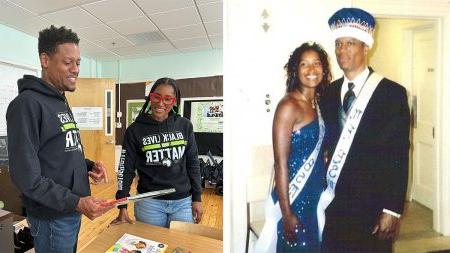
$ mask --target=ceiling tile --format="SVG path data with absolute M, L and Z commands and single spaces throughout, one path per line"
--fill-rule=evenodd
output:
M 196 25 L 192 25 L 178 28 L 163 30 L 163 32 L 169 39 L 174 41 L 177 40 L 192 38 L 198 37 L 202 37 L 206 36 L 204 29 L 202 24 L 194 24 Z
M 46 28 L 50 27 L 51 23 L 44 19 L 40 17 L 34 17 L 24 20 L 15 22 L 12 24 L 15 28 L 32 36 L 37 38 L 39 34 L 40 31 Z
M 143 45 L 131 47 L 126 47 L 122 48 L 110 49 L 114 52 L 122 56 L 138 54 L 147 54 L 151 53 L 168 51 L 175 50 L 175 49 L 170 43 L 166 42 L 162 42 L 160 43 L 156 43 L 147 45 Z
M 223 4 L 220 2 L 214 2 L 216 3 L 211 3 L 202 5 L 198 5 L 199 12 L 202 17 L 203 22 L 210 22 L 219 20 L 223 20 Z
M 93 42 L 102 47 L 109 49 L 113 49 L 117 48 L 133 46 L 134 45 L 127 40 L 121 37 L 117 37 L 115 38 L 110 38 L 94 41 Z
M 148 49 L 144 46 L 134 46 L 130 47 L 127 47 L 111 49 L 113 52 L 121 56 L 133 55 L 140 54 L 148 54 Z
M 197 47 L 185 48 L 179 50 L 182 52 L 191 52 L 202 51 L 211 50 L 211 47 L 209 46 L 199 46 L 201 47 Z
M 130 0 L 103 0 L 105 1 L 100 1 L 88 4 L 82 5 L 82 8 L 86 9 L 89 12 L 94 15 L 101 20 L 106 23 L 115 21 L 124 20 L 132 18 L 141 16 L 143 15 L 140 9 Z
M 156 52 L 152 52 L 151 51 L 150 56 L 159 56 L 164 55 L 175 54 L 179 53 L 179 51 L 175 49 L 174 50 L 164 51 Z
M 196 0 L 197 5 L 205 4 L 208 3 L 221 2 L 223 5 L 222 1 L 214 0 Z
M 198 47 L 207 46 L 211 49 L 210 44 L 207 38 L 208 37 L 200 37 L 198 38 L 194 38 L 181 40 L 173 41 L 173 43 L 175 46 L 175 47 L 179 49 L 186 48 Z
M 89 27 L 91 26 L 103 24 L 99 20 L 84 10 L 79 7 L 74 7 L 72 8 L 66 9 L 46 14 L 42 15 L 46 18 L 56 24 L 60 24 L 72 29 Z
M 9 0 L 28 10 L 41 15 L 42 14 L 64 9 L 67 8 L 74 7 L 77 5 L 93 2 L 97 1 L 99 0 L 38 0 L 40 1 L 32 0 Z
M 85 37 L 89 40 L 93 41 L 102 39 L 109 38 L 119 37 L 120 35 L 105 25 L 96 25 L 98 26 L 87 27 L 89 28 L 73 29 L 81 36 Z
M 94 52 L 104 51 L 106 49 L 88 41 L 82 37 L 81 37 L 79 42 L 80 52 L 83 56 Z
M 0 23 L 11 24 L 17 22 L 24 21 L 22 20 L 27 19 L 37 16 L 31 12 L 25 10 L 15 5 L 3 0 L 0 0 Z
M 114 58 L 118 58 L 118 54 L 117 56 L 115 53 L 108 51 L 102 51 L 100 52 L 94 52 L 87 54 L 88 57 L 95 58 L 104 58 L 109 57 Z
M 135 45 L 143 45 L 156 43 L 160 43 L 166 41 L 166 38 L 158 31 L 154 31 L 150 32 L 141 33 L 126 35 L 127 36 L 125 37 Z
M 125 20 L 108 23 L 109 26 L 114 29 L 118 32 L 124 35 L 140 33 L 152 31 L 157 31 L 158 29 L 147 17 L 143 16 L 139 17 Z
M 160 52 L 169 51 L 175 50 L 175 49 L 172 44 L 171 44 L 168 42 L 162 42 L 158 43 L 155 43 L 147 45 L 147 48 L 150 53 Z
M 223 31 L 223 22 L 221 21 L 217 21 L 213 22 L 205 23 L 206 30 L 209 36 L 210 35 L 218 35 L 218 34 L 222 35 Z
M 151 56 L 147 53 L 141 53 L 139 54 L 135 54 L 131 55 L 123 56 L 120 57 L 121 60 L 129 60 L 141 58 L 147 58 Z
M 163 12 L 166 12 L 171 10 L 184 8 L 189 7 L 194 5 L 192 0 L 150 0 L 152 1 L 146 0 L 136 0 L 135 2 L 142 8 L 147 15 Z
M 223 36 L 221 35 L 219 36 L 211 36 L 209 37 L 212 45 L 215 49 L 223 48 Z
M 150 15 L 150 19 L 154 22 L 156 26 L 160 28 L 161 30 L 186 26 L 201 23 L 201 21 L 195 7 L 190 7 L 167 12 Z
M 80 36 L 80 50 L 82 55 L 93 59 L 110 60 L 146 57 L 196 51 L 222 47 L 222 35 L 223 31 L 222 10 L 223 1 L 215 0 L 38 0 L 0 0 L 0 23 L 7 25 L 38 38 L 38 32 L 52 24 L 58 27 L 63 25 L 71 29 Z

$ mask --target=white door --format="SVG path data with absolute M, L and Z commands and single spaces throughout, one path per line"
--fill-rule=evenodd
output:
M 435 132 L 436 112 L 436 106 L 435 102 L 436 96 L 435 77 L 436 41 L 434 36 L 435 32 L 434 28 L 427 28 L 413 31 L 413 67 L 412 84 L 413 102 L 416 106 L 414 119 L 413 138 L 413 177 L 412 198 L 418 202 L 433 210 L 435 209 L 437 202 L 436 194 L 437 190 L 436 145 Z

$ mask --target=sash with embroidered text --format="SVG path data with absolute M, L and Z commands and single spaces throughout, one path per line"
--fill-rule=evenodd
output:
M 323 192 L 320 197 L 317 210 L 317 214 L 319 229 L 320 239 L 325 225 L 325 210 L 335 197 L 335 188 L 338 182 L 339 177 L 345 162 L 349 150 L 351 146 L 358 127 L 367 105 L 375 89 L 383 78 L 382 76 L 374 72 L 373 72 L 367 80 L 362 89 L 359 95 L 354 102 L 347 117 L 339 139 L 327 170 L 327 187 Z

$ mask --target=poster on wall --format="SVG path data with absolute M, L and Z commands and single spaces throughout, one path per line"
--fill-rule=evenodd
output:
M 10 102 L 18 95 L 18 90 L 17 83 L 18 79 L 22 78 L 25 74 L 29 75 L 33 75 L 37 76 L 38 71 L 28 67 L 16 65 L 10 63 L 4 62 L 0 60 L 0 136 L 7 136 L 6 121 L 6 111 Z
M 134 122 L 140 111 L 145 102 L 145 100 L 143 99 L 134 99 L 132 100 L 127 100 L 126 102 L 127 110 L 126 127 L 128 128 L 129 125 L 133 122 Z
M 223 133 L 223 101 L 192 101 L 191 104 L 191 121 L 193 125 L 194 132 L 209 133 Z
M 103 108 L 101 107 L 72 107 L 72 111 L 78 128 L 81 130 L 102 130 L 103 128 L 103 123 L 102 125 L 103 119 Z
M 216 156 L 223 156 L 223 97 L 197 97 L 195 98 L 182 98 L 180 111 L 183 117 L 188 118 L 192 123 L 195 137 L 197 144 L 198 151 L 200 155 L 205 155 L 210 152 Z

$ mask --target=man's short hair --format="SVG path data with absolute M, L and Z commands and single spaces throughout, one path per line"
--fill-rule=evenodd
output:
M 50 27 L 43 30 L 39 32 L 38 47 L 39 55 L 43 53 L 50 55 L 56 52 L 57 46 L 61 44 L 68 43 L 73 43 L 78 45 L 80 39 L 78 38 L 77 34 L 70 29 L 68 29 L 64 26 L 57 28 L 52 25 Z

